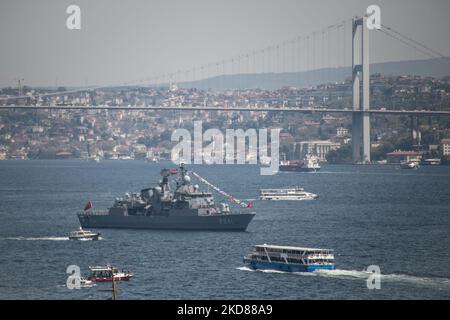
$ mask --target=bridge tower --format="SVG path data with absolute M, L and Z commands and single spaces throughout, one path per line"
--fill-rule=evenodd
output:
M 352 30 L 352 59 L 353 99 L 352 136 L 353 161 L 356 163 L 368 163 L 371 161 L 370 152 L 370 115 L 368 111 L 370 110 L 370 92 L 369 49 L 369 30 L 367 26 L 367 17 L 353 19 Z

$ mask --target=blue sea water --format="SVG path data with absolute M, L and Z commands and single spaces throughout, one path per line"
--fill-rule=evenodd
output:
M 204 232 L 101 229 L 102 241 L 68 241 L 67 234 L 79 226 L 76 214 L 90 199 L 95 209 L 107 208 L 115 198 L 158 182 L 160 169 L 173 166 L 170 162 L 154 164 L 137 161 L 105 161 L 99 162 L 63 161 L 0 161 L 0 299 L 104 299 L 109 298 L 108 285 L 100 284 L 92 288 L 69 290 L 66 286 L 66 268 L 70 265 L 79 265 L 83 275 L 88 275 L 88 266 L 110 263 L 135 273 L 132 281 L 118 283 L 119 299 L 450 299 L 450 167 L 423 167 L 418 170 L 401 170 L 393 166 L 324 166 L 319 173 L 280 173 L 274 176 L 261 176 L 257 166 L 243 165 L 211 166 L 194 165 L 189 167 L 226 191 L 241 199 L 256 199 L 260 188 L 293 186 L 299 185 L 321 197 L 316 201 L 265 202 L 255 200 L 253 209 L 257 214 L 246 232 Z M 252 246 L 263 243 L 334 248 L 337 270 L 293 274 L 271 271 L 251 271 L 243 265 L 242 258 L 252 250 Z M 372 264 L 381 268 L 381 290 L 367 289 L 368 273 L 363 271 Z

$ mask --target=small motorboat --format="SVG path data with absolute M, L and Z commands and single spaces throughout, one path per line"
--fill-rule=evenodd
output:
M 94 282 L 83 277 L 81 277 L 80 280 L 80 287 L 83 288 L 88 288 L 92 287 L 96 285 Z
M 87 230 L 83 230 L 81 226 L 78 230 L 70 232 L 69 237 L 70 240 L 99 240 L 100 233 L 95 233 Z
M 113 281 L 113 276 L 115 281 L 129 281 L 133 274 L 127 271 L 119 271 L 118 268 L 114 267 L 110 265 L 103 266 L 95 266 L 89 267 L 91 274 L 87 279 L 96 282 L 109 282 Z
M 414 161 L 408 161 L 410 162 L 405 161 L 400 163 L 400 168 L 403 169 L 419 169 L 419 163 Z

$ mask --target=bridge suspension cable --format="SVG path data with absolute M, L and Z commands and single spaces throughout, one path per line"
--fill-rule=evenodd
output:
M 402 33 L 389 26 L 382 24 L 382 28 L 379 31 L 396 40 L 404 44 L 413 49 L 414 49 L 431 58 L 441 58 L 443 62 L 450 65 L 450 62 L 445 55 L 434 49 Z
M 275 83 L 281 86 L 292 85 L 311 85 L 336 81 L 337 75 L 332 70 L 350 65 L 350 61 L 346 59 L 348 44 L 346 40 L 350 18 L 318 30 L 267 46 L 258 50 L 254 50 L 228 58 L 182 70 L 180 69 L 153 76 L 125 82 L 117 85 L 93 86 L 70 90 L 14 97 L 0 98 L 10 100 L 25 98 L 34 99 L 58 95 L 71 94 L 115 87 L 144 84 L 154 86 L 166 85 L 174 82 L 183 86 L 190 84 L 205 89 L 213 87 L 222 88 L 254 88 L 262 84 L 255 82 L 255 75 L 259 74 L 263 87 L 272 89 Z M 443 62 L 450 64 L 449 60 L 440 52 L 421 42 L 412 38 L 389 26 L 383 24 L 380 32 L 413 49 L 430 58 L 441 58 Z
M 325 61 L 325 42 L 320 46 L 320 34 L 326 37 L 329 45 L 331 42 L 330 37 L 333 30 L 339 31 L 344 30 L 343 26 L 351 20 L 349 19 L 328 26 L 320 30 L 304 35 L 300 35 L 284 41 L 242 54 L 238 54 L 232 57 L 210 63 L 204 64 L 175 72 L 170 72 L 153 76 L 130 81 L 124 83 L 127 85 L 149 82 L 153 85 L 167 84 L 174 76 L 181 76 L 176 80 L 180 83 L 185 82 L 197 82 L 201 80 L 205 80 L 207 75 L 210 78 L 212 83 L 219 82 L 218 76 L 223 81 L 223 76 L 232 76 L 238 74 L 264 73 L 267 78 L 269 72 L 274 73 L 297 71 L 296 64 L 297 54 L 296 56 L 295 44 L 299 45 L 306 42 L 306 47 L 304 51 L 312 50 L 311 54 L 313 61 L 310 70 L 332 66 L 331 57 L 328 56 L 328 61 Z M 323 58 L 322 65 L 319 64 L 319 59 L 322 54 Z M 308 41 L 311 38 L 312 45 L 308 49 Z M 220 68 L 223 70 L 222 74 L 218 74 Z M 210 73 L 216 69 L 216 74 Z M 198 72 L 199 70 L 203 71 L 208 70 L 208 72 Z M 319 47 L 321 52 L 319 56 L 318 52 Z M 296 53 L 302 55 L 300 50 Z M 216 68 L 210 68 L 209 66 L 216 66 Z M 340 41 L 336 41 L 336 47 Z M 253 68 L 250 67 L 253 61 Z M 271 61 L 273 57 L 274 62 Z
M 440 57 L 445 58 L 447 57 L 443 55 L 443 54 L 434 49 L 433 49 L 426 45 L 416 40 L 415 40 L 408 36 L 401 33 L 393 28 L 386 25 L 382 24 L 382 27 L 400 36 L 401 37 L 406 39 L 422 47 Z
M 242 54 L 210 63 L 199 65 L 183 70 L 179 69 L 169 72 L 124 82 L 116 85 L 92 86 L 70 90 L 14 97 L 0 98 L 10 100 L 28 98 L 34 99 L 44 97 L 82 92 L 108 88 L 143 84 L 152 85 L 166 85 L 173 82 L 180 83 L 194 82 L 198 85 L 201 80 L 209 79 L 207 84 L 210 86 L 215 84 L 222 88 L 226 88 L 226 76 L 232 77 L 231 82 L 234 87 L 244 86 L 237 84 L 233 76 L 245 74 L 248 82 L 243 85 L 250 88 L 255 86 L 252 82 L 252 74 L 264 74 L 266 87 L 270 87 L 273 80 L 273 75 L 285 72 L 310 72 L 314 70 L 334 67 L 329 54 L 326 58 L 325 46 L 328 42 L 327 50 L 330 50 L 331 36 L 332 30 L 345 33 L 344 26 L 352 19 L 348 19 L 328 26 L 320 30 L 297 36 L 290 39 Z M 319 82 L 319 76 L 313 73 L 315 79 L 311 79 L 311 75 L 305 74 L 310 77 L 307 81 L 315 83 Z M 320 46 L 320 35 L 329 38 Z M 305 63 L 296 65 L 296 61 L 304 56 Z M 335 50 L 340 54 L 338 45 L 342 41 L 336 41 Z M 292 83 L 283 83 L 283 85 L 292 85 Z M 295 51 L 295 45 L 299 47 Z M 323 57 L 322 61 L 318 60 Z

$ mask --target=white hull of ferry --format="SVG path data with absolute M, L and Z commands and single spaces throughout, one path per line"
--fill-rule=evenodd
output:
M 313 200 L 317 199 L 317 195 L 316 197 L 292 197 L 294 196 L 284 197 L 279 196 L 277 197 L 261 197 L 260 200 L 280 201 L 296 201 L 309 200 Z
M 306 195 L 299 196 L 291 195 L 285 195 L 287 196 L 281 195 L 270 195 L 260 196 L 260 200 L 282 201 L 293 201 L 312 200 L 316 200 L 318 197 L 318 195 L 313 194 L 310 194 Z
M 268 189 L 260 189 L 260 200 L 284 201 L 293 201 L 310 200 L 314 200 L 318 198 L 318 195 L 309 192 L 305 192 L 303 188 L 296 187 L 294 188 Z

